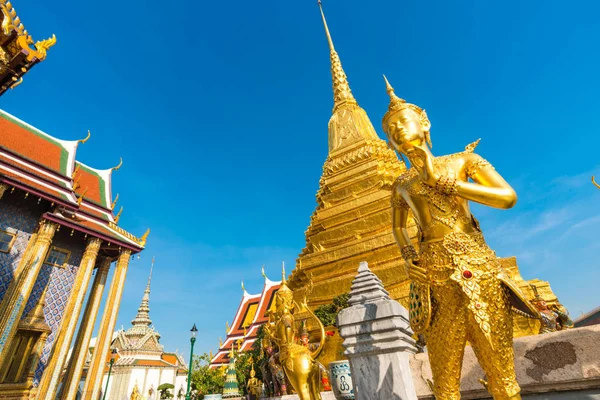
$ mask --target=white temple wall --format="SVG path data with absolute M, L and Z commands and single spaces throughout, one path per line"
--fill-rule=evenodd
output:
M 156 400 L 157 396 L 156 395 L 159 384 L 160 374 L 160 368 L 153 368 L 151 369 L 146 369 L 146 378 L 142 395 L 149 400 Z M 153 396 L 150 396 L 149 393 L 151 387 L 154 391 Z
M 187 375 L 177 375 L 175 381 L 174 385 L 175 387 L 174 392 L 175 398 L 177 398 L 177 394 L 181 388 L 183 388 L 184 394 L 187 389 Z

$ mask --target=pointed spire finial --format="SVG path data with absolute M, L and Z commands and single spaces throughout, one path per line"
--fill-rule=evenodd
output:
M 286 284 L 286 278 L 285 265 L 284 261 L 282 261 L 282 286 Z
M 150 274 L 149 275 L 147 287 L 148 288 L 147 290 L 149 291 L 150 286 L 152 278 L 153 269 L 155 261 L 155 256 L 153 256 L 151 264 Z
M 342 67 L 340 58 L 335 50 L 324 13 L 321 1 L 319 0 L 318 2 L 330 50 L 331 71 L 333 84 L 334 100 L 334 112 L 341 106 L 347 104 L 352 104 L 356 105 L 357 103 L 353 96 L 347 80 L 346 75 Z
M 241 282 L 241 287 L 245 295 L 247 293 L 245 287 L 243 278 Z

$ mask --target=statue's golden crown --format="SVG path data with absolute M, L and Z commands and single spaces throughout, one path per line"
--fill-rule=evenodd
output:
M 399 111 L 407 108 L 411 109 L 421 116 L 423 110 L 419 107 L 413 104 L 408 103 L 403 99 L 399 97 L 395 94 L 394 89 L 384 75 L 384 79 L 386 84 L 386 90 L 390 98 L 390 102 L 387 111 L 382 120 L 382 126 L 385 133 L 387 134 L 387 122 L 390 116 Z

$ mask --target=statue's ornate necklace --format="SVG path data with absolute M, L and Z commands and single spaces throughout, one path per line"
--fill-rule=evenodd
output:
M 430 213 L 433 221 L 427 226 L 421 228 L 424 235 L 436 225 L 442 223 L 450 228 L 454 228 L 458 220 L 468 223 L 468 220 L 461 211 L 460 206 L 453 195 L 444 195 L 423 182 L 415 168 L 413 166 L 398 178 L 400 186 L 412 196 L 425 198 L 430 206 Z M 439 172 L 449 176 L 455 177 L 456 173 L 449 163 L 451 159 L 456 157 L 456 155 L 451 155 L 447 156 L 437 157 L 434 160 L 434 165 Z

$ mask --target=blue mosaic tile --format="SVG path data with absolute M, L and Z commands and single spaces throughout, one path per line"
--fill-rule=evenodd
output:
M 71 254 L 66 266 L 62 268 L 44 265 L 39 275 L 27 305 L 25 309 L 30 310 L 35 305 L 46 285 L 48 285 L 44 310 L 45 319 L 52 331 L 48 337 L 38 364 L 36 368 L 34 379 L 34 386 L 38 384 L 48 361 L 68 300 L 83 253 L 85 244 L 84 240 L 71 238 L 67 233 L 61 232 L 57 233 L 53 242 L 54 246 L 64 249 L 69 250 Z
M 14 272 L 28 244 L 30 237 L 35 230 L 39 219 L 39 215 L 36 211 L 10 204 L 5 201 L 0 201 L 0 230 L 8 231 L 10 233 L 16 233 L 16 239 L 9 253 L 4 253 L 0 252 L 0 302 L 13 278 Z

